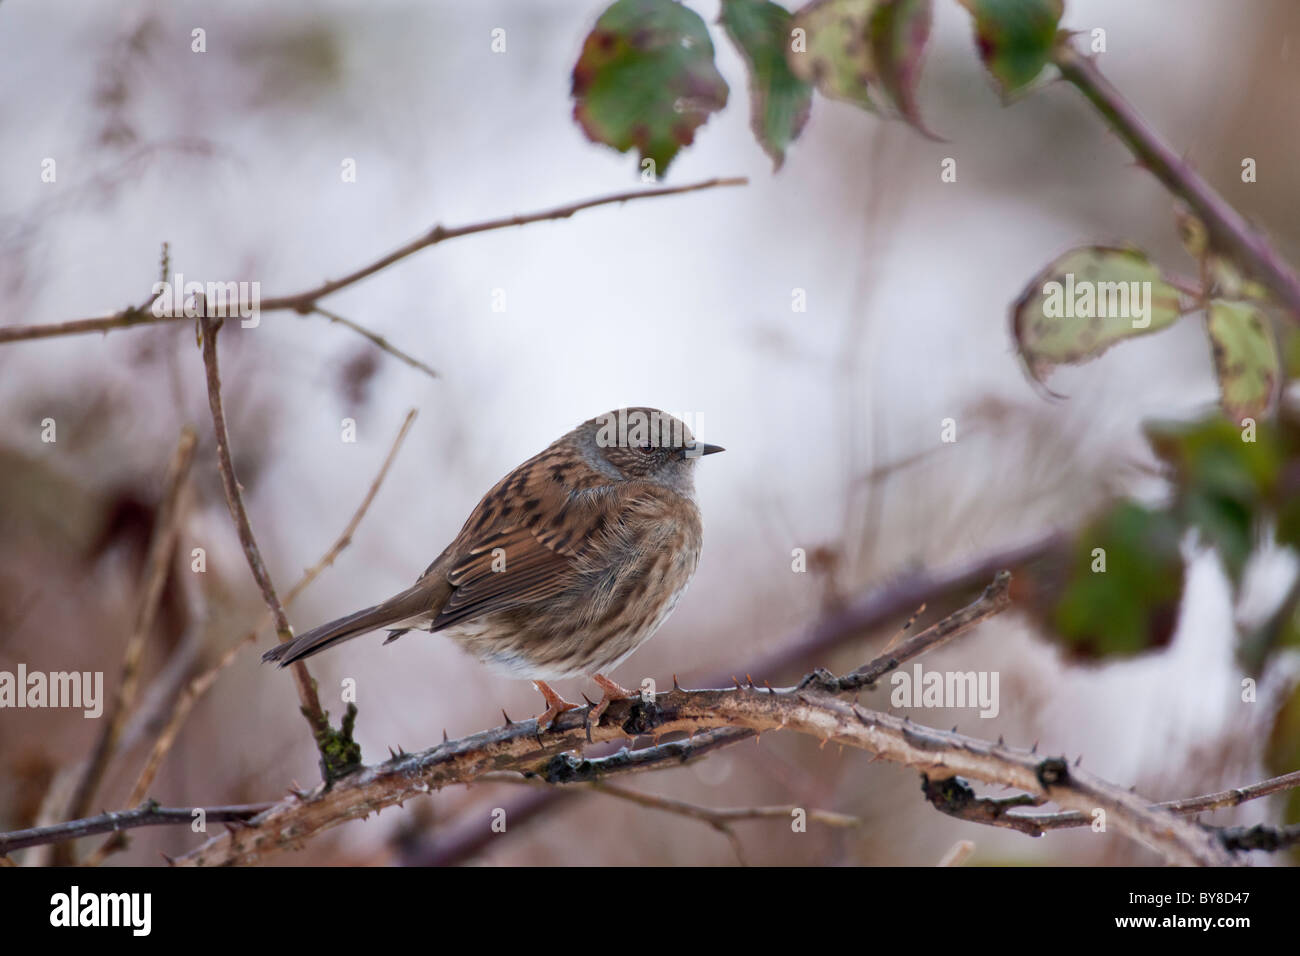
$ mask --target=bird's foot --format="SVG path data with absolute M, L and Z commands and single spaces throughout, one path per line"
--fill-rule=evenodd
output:
M 543 681 L 537 680 L 533 682 L 537 690 L 542 694 L 548 709 L 536 717 L 539 732 L 544 732 L 550 729 L 556 718 L 565 712 L 576 709 L 580 706 L 565 700 Z
M 602 688 L 603 696 L 590 713 L 588 719 L 589 725 L 593 727 L 598 726 L 601 718 L 611 703 L 616 700 L 636 698 L 640 696 L 639 692 L 626 689 L 614 681 L 600 674 L 595 674 L 592 679 Z

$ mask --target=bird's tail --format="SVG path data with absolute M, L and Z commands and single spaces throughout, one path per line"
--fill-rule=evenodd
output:
M 436 596 L 430 593 L 429 583 L 425 580 L 379 604 L 362 610 L 309 630 L 291 641 L 281 643 L 267 651 L 262 658 L 263 662 L 274 661 L 283 667 L 362 634 L 385 628 L 414 626 L 431 617 Z

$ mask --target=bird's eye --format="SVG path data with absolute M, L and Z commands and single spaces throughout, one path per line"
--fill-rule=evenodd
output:
M 650 455 L 654 453 L 655 449 L 654 445 L 650 442 L 647 441 L 637 446 L 639 451 L 644 455 Z

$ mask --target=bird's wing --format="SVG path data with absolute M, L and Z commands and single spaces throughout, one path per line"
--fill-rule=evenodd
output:
M 451 595 L 428 629 L 435 630 L 484 614 L 553 598 L 578 582 L 578 558 L 610 521 L 618 521 L 615 496 L 599 485 L 570 493 L 561 482 L 548 480 L 538 469 L 525 482 L 509 475 L 480 502 L 451 548 L 445 574 L 452 587 Z

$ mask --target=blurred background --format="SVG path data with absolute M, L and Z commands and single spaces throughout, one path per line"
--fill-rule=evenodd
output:
M 745 64 L 719 30 L 713 37 L 731 99 L 672 164 L 664 185 L 744 174 L 750 185 L 637 202 L 440 244 L 322 302 L 436 368 L 434 380 L 322 317 L 270 312 L 254 330 L 228 323 L 220 341 L 231 439 L 258 540 L 281 594 L 326 551 L 363 498 L 409 407 L 420 417 L 351 546 L 289 612 L 299 632 L 404 589 L 446 545 L 483 492 L 509 469 L 591 415 L 633 403 L 693 414 L 697 435 L 729 449 L 697 470 L 706 546 L 696 581 L 660 634 L 613 674 L 625 686 L 745 671 L 854 597 L 1070 529 L 1117 494 L 1157 499 L 1165 489 L 1141 431 L 1144 420 L 1204 415 L 1218 394 L 1199 316 L 1052 377 L 1055 400 L 1025 380 L 1008 332 L 1008 306 L 1040 266 L 1074 244 L 1129 239 L 1186 272 L 1169 198 L 1070 87 L 1054 82 L 1004 108 L 977 59 L 965 10 L 939 0 L 920 90 L 922 113 L 944 142 L 822 98 L 779 174 L 750 135 Z M 190 278 L 259 280 L 263 298 L 300 291 L 353 270 L 439 223 L 453 226 L 638 188 L 637 159 L 589 142 L 571 118 L 570 70 L 604 2 L 90 2 L 9 0 L 0 14 L 0 325 L 39 324 L 111 312 L 146 299 L 166 240 L 173 270 Z M 174 571 L 145 654 L 140 704 L 94 808 L 121 806 L 177 689 L 234 643 L 263 612 L 222 498 L 193 323 L 181 322 L 0 347 L 0 670 L 101 670 L 115 689 L 167 460 L 187 422 L 200 436 Z M 1284 657 L 1261 680 L 1257 703 L 1242 704 L 1234 634 L 1239 615 L 1215 559 L 1193 552 L 1178 627 L 1164 648 L 1125 661 L 1073 662 L 1025 615 L 1013 609 L 923 664 L 1000 673 L 1001 713 L 912 711 L 918 722 L 1068 755 L 1101 776 L 1161 801 L 1243 785 L 1267 776 L 1262 750 L 1296 663 Z M 1103 71 L 1232 204 L 1269 230 L 1284 256 L 1299 260 L 1300 6 L 1277 2 L 1069 0 L 1064 26 L 1108 32 Z M 792 735 L 770 734 L 695 764 L 619 782 L 714 808 L 787 803 L 859 816 L 862 827 L 794 833 L 781 820 L 736 825 L 748 863 L 933 864 L 960 838 L 976 842 L 972 863 L 1153 864 L 1155 857 L 1116 836 L 1069 830 L 1038 839 L 946 818 L 924 804 L 915 772 Z M 569 792 L 489 839 L 490 809 L 532 797 L 525 786 L 495 784 L 447 790 L 332 831 L 268 863 L 734 864 L 733 844 L 705 825 L 590 792 Z M 326 707 L 337 718 L 341 681 L 357 681 L 358 735 L 367 762 L 483 729 L 542 709 L 530 684 L 497 678 L 439 635 L 413 634 L 389 647 L 368 636 L 310 661 Z M 267 801 L 317 780 L 316 759 L 289 676 L 257 661 L 275 636 L 266 628 L 197 705 L 149 793 L 168 807 Z M 42 821 L 100 728 L 77 711 L 0 711 L 0 830 Z M 814 665 L 849 670 L 876 654 L 909 613 L 813 661 L 755 678 L 787 683 Z M 152 863 L 198 845 L 200 836 L 180 827 L 138 830 L 113 862 Z M 1289 587 L 1294 562 L 1268 548 L 1252 562 L 1242 604 L 1266 606 Z M 1220 824 L 1277 821 L 1280 808 L 1264 800 L 1206 818 Z M 966 600 L 952 593 L 930 603 L 928 621 Z M 891 710 L 887 687 L 863 696 L 864 705 Z M 1258 160 L 1258 183 L 1240 182 L 1244 156 Z M 813 554 L 807 573 L 792 573 L 793 548 Z M 570 699 L 595 688 L 572 680 L 556 685 Z M 207 552 L 206 574 L 188 570 L 196 547 Z M 491 52 L 492 29 L 506 29 L 507 52 Z M 939 181 L 946 157 L 956 159 L 957 182 Z M 41 182 L 43 159 L 57 161 L 57 181 Z M 190 52 L 196 27 L 206 30 L 206 53 Z M 690 4 L 712 25 L 716 1 Z M 57 442 L 41 441 L 45 418 L 57 422 Z M 794 289 L 806 290 L 807 312 L 791 310 Z M 356 421 L 356 442 L 341 441 L 343 419 Z M 958 440 L 939 441 L 950 417 Z

